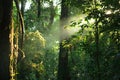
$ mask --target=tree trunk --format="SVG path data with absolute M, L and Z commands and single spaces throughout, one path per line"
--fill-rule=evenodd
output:
M 64 40 L 62 40 L 62 36 L 65 34 L 60 34 L 60 43 L 59 47 L 60 45 L 59 58 L 58 71 L 58 80 L 70 80 L 69 72 L 68 63 L 68 52 L 67 48 L 63 47 L 66 45 L 62 43 Z M 62 33 L 64 26 L 62 25 L 64 25 L 63 21 L 67 20 L 68 16 L 68 5 L 66 4 L 67 2 L 67 0 L 62 0 L 61 9 L 61 15 L 60 20 L 61 18 L 61 22 L 60 27 L 61 25 L 60 29 L 61 33 Z
M 38 5 L 37 4 L 38 14 L 38 18 L 40 18 L 41 12 L 41 0 L 36 0 Z
M 49 30 L 50 29 L 52 24 L 53 24 L 54 20 L 55 12 L 53 4 L 53 1 L 50 1 L 50 20 L 48 26 Z
M 99 38 L 98 25 L 94 26 L 96 27 L 95 34 L 95 41 L 96 47 L 96 51 L 95 56 L 96 54 L 95 59 L 96 57 L 95 61 L 96 59 L 97 72 L 97 76 L 98 80 L 102 80 L 101 79 L 100 66 L 99 55 L 100 57 L 99 44 Z
M 97 80 L 101 80 L 101 76 L 100 65 L 100 60 L 99 62 L 100 58 L 99 43 L 99 29 L 98 22 L 97 18 L 98 18 L 96 14 L 95 15 L 95 43 L 96 47 L 95 56 L 97 71 L 96 73 L 97 77 L 96 75 L 97 79 Z M 94 8 L 96 9 L 98 8 L 96 8 L 97 4 L 96 0 L 94 0 Z
M 9 56 L 11 52 L 11 48 L 12 44 L 11 46 L 12 42 L 11 41 L 13 40 L 10 39 L 11 35 L 11 31 L 12 25 L 11 27 L 12 23 L 12 10 L 13 0 L 0 0 L 0 18 L 1 16 L 0 20 L 1 18 L 0 23 L 0 80 L 9 80 L 10 78 L 10 72 L 9 68 L 10 60 L 10 56 Z
M 21 0 L 21 13 L 24 18 L 24 13 L 26 0 Z

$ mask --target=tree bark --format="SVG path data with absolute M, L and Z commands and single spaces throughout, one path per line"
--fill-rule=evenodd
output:
M 38 18 L 40 18 L 41 12 L 41 0 L 35 0 L 37 1 L 37 5 L 38 13 Z
M 10 78 L 10 72 L 9 68 L 10 60 L 10 56 L 9 56 L 11 52 L 11 43 L 13 42 L 10 41 L 11 27 L 10 25 L 12 25 L 12 10 L 13 0 L 0 0 L 0 18 L 1 16 L 0 25 L 0 80 L 9 80 Z
M 65 34 L 60 34 L 60 42 L 59 47 L 60 45 L 59 58 L 58 71 L 58 80 L 70 80 L 69 70 L 68 65 L 68 52 L 67 48 L 63 47 L 66 45 L 62 43 L 64 40 L 62 40 L 62 36 Z M 62 0 L 61 7 L 61 17 L 60 18 L 61 22 L 60 27 L 61 25 L 60 29 L 61 33 L 64 27 L 63 25 L 64 23 L 62 22 L 66 20 L 67 22 L 68 14 L 68 5 L 66 4 L 67 2 L 67 0 Z
M 24 13 L 26 0 L 21 0 L 21 13 L 24 18 Z

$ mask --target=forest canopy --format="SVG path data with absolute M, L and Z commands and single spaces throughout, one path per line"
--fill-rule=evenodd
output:
M 2 1 L 0 1 L 0 71 L 1 69 L 0 76 L 0 80 L 120 80 L 120 22 L 120 0 L 6 0 Z

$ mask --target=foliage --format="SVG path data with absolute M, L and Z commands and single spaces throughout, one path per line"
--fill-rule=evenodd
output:
M 26 33 L 24 44 L 24 48 L 23 51 L 25 52 L 25 56 L 26 56 L 24 59 L 19 62 L 18 67 L 18 79 L 21 80 L 46 80 L 46 78 L 49 79 L 56 79 L 56 76 L 55 78 L 57 71 L 57 64 L 56 66 L 57 62 L 56 62 L 57 60 L 56 51 L 53 47 L 53 49 L 49 49 L 45 48 L 45 39 L 41 36 L 42 34 L 38 31 L 34 31 L 36 32 L 30 32 Z
M 67 0 L 68 2 L 67 3 L 70 9 L 69 10 L 70 17 L 76 16 L 78 17 L 73 20 L 72 21 L 69 17 L 67 20 L 71 21 L 65 25 L 64 28 L 66 32 L 64 36 L 68 35 L 67 40 L 64 40 L 63 43 L 65 48 L 68 49 L 68 57 L 71 80 L 97 80 L 98 78 L 98 73 L 100 74 L 101 80 L 114 80 L 115 76 L 119 77 L 120 73 L 115 73 L 116 69 L 114 69 L 114 65 L 119 66 L 118 64 L 119 63 L 114 61 L 115 57 L 120 51 L 120 39 L 119 41 L 120 33 L 120 21 L 119 0 L 95 0 L 83 0 Z M 26 57 L 18 63 L 18 80 L 57 80 L 58 61 L 59 43 L 59 38 L 60 34 L 58 26 L 59 26 L 60 9 L 61 9 L 59 5 L 53 7 L 54 14 L 53 21 L 50 26 L 49 26 L 51 14 L 51 8 L 50 6 L 46 7 L 44 5 L 45 3 L 49 5 L 50 5 L 51 1 L 47 0 L 42 0 L 41 10 L 42 14 L 41 14 L 40 18 L 37 18 L 37 7 L 35 1 L 33 0 L 33 1 L 29 10 L 25 11 L 25 18 L 24 16 L 25 21 L 26 31 L 24 45 L 23 51 L 25 52 Z M 96 50 L 96 33 L 98 33 L 98 39 L 99 55 L 97 55 Z M 97 62 L 96 60 L 96 56 L 98 56 L 100 71 L 98 72 Z M 75 33 L 71 34 L 72 32 L 76 27 L 77 31 Z M 72 28 L 71 32 L 66 29 Z

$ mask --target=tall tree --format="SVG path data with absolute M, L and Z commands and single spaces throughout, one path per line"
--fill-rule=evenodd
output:
M 0 0 L 0 80 L 9 80 L 10 78 L 10 72 L 9 68 L 10 60 L 10 53 L 12 53 L 13 49 L 13 36 L 12 29 L 13 31 L 12 26 L 13 28 L 12 23 L 12 10 L 13 0 Z
M 53 5 L 53 1 L 50 1 L 50 20 L 48 25 L 49 29 L 54 21 L 55 14 L 55 10 Z
M 99 62 L 100 51 L 99 51 L 99 26 L 98 26 L 98 21 L 97 18 L 99 17 L 97 15 L 95 15 L 95 45 L 96 45 L 95 57 L 96 59 L 95 60 L 96 60 L 96 66 L 97 66 L 97 78 L 98 78 L 98 80 L 101 80 L 101 75 L 100 75 L 100 62 Z M 97 6 L 97 3 L 96 0 L 93 0 L 94 3 L 94 8 L 95 8 L 95 10 L 97 10 L 96 6 Z M 96 14 L 96 13 L 95 13 Z
M 23 17 L 24 15 L 24 13 L 26 0 L 21 0 L 21 13 Z
M 38 18 L 39 18 L 41 14 L 41 0 L 36 0 L 37 4 L 38 14 L 37 12 Z
M 60 43 L 59 47 L 60 47 L 59 53 L 59 57 L 58 70 L 58 80 L 70 80 L 69 72 L 68 63 L 68 51 L 66 47 L 65 49 L 65 44 L 63 43 L 65 39 L 63 39 L 63 36 L 66 34 L 61 34 L 60 37 Z M 64 27 L 64 26 L 67 20 L 68 16 L 68 11 L 69 13 L 68 9 L 69 9 L 67 0 L 62 0 L 61 5 L 61 14 L 60 18 L 61 22 L 60 27 L 60 31 L 61 33 L 65 31 L 63 31 Z

